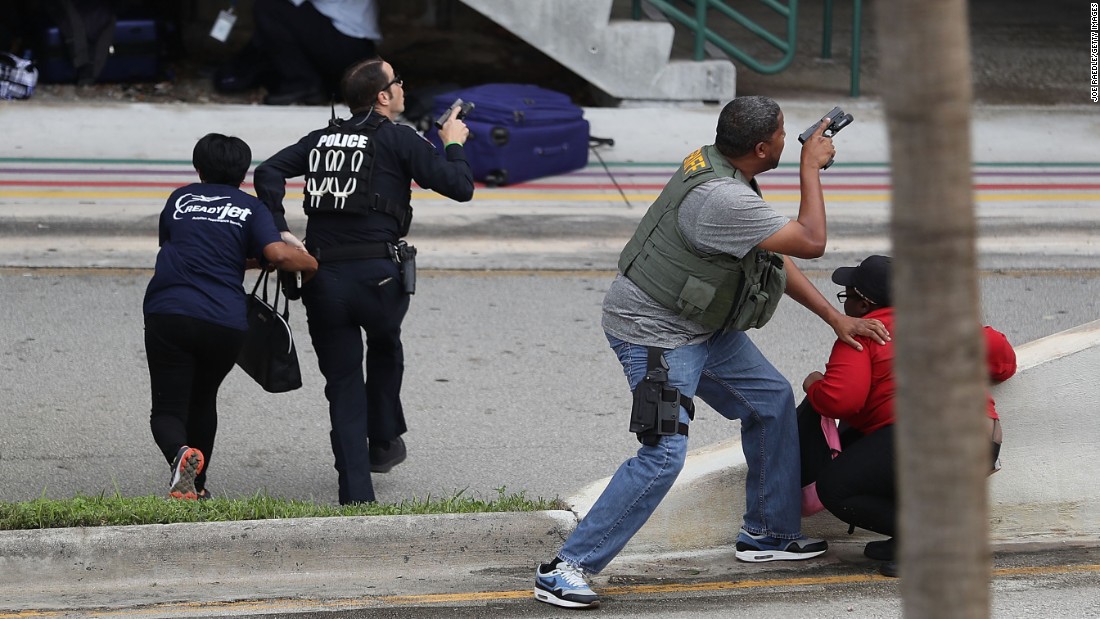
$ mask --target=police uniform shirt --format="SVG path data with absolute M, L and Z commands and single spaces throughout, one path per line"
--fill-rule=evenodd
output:
M 246 258 L 261 258 L 264 246 L 281 240 L 270 212 L 258 199 L 234 187 L 224 185 L 196 183 L 175 190 L 168 199 L 159 220 L 160 249 L 157 255 L 154 274 L 147 287 L 144 303 L 144 314 L 182 315 L 241 330 L 247 330 L 246 297 L 243 286 Z
M 722 253 L 740 258 L 791 221 L 773 209 L 745 183 L 731 178 L 719 178 L 702 184 L 686 195 L 679 209 L 678 225 L 686 240 L 701 254 Z M 631 280 L 619 273 L 613 281 L 604 299 L 602 325 L 606 332 L 619 339 L 641 345 L 671 348 L 698 343 L 707 339 L 713 332 L 694 321 L 679 317 L 678 312 L 665 308 L 635 285 Z
M 434 146 L 410 127 L 383 120 L 372 137 L 374 148 L 372 191 L 386 199 L 409 204 L 411 199 L 411 181 L 415 180 L 419 186 L 460 202 L 473 198 L 474 180 L 461 145 L 448 145 L 445 159 Z M 395 243 L 399 238 L 399 224 L 395 218 L 379 213 L 361 216 L 338 213 L 314 213 L 309 216 L 305 236 L 306 246 L 311 249 L 380 242 Z M 254 179 L 258 197 L 272 210 L 278 230 L 290 230 L 285 218 L 285 179 L 304 175 L 307 171 L 309 152 L 327 130 L 323 128 L 312 132 L 297 142 L 275 154 L 256 169 Z M 366 122 L 369 115 L 359 114 L 343 122 L 342 127 L 357 127 Z

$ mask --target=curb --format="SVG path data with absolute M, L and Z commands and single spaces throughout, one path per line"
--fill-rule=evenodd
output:
M 554 553 L 577 523 L 570 511 L 316 518 L 57 529 L 0 532 L 0 573 L 4 574 L 4 592 L 0 610 L 50 610 L 197 601 L 205 602 L 286 597 L 351 597 L 439 593 L 453 588 L 462 591 L 500 588 L 503 574 L 514 574 L 528 584 L 537 561 Z

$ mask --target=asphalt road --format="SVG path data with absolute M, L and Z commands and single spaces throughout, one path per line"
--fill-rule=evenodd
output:
M 660 557 L 645 571 L 627 558 L 616 559 L 615 577 L 600 577 L 597 589 L 601 596 L 600 617 L 654 617 L 680 619 L 715 619 L 733 616 L 746 619 L 821 619 L 825 618 L 892 619 L 904 616 L 899 580 L 880 577 L 873 563 L 859 555 L 860 547 L 838 548 L 835 544 L 829 555 L 844 555 L 838 560 L 785 564 L 746 564 L 731 560 L 728 552 L 707 557 L 694 556 L 682 562 L 695 568 L 689 574 L 675 557 Z M 122 608 L 66 611 L 66 617 L 124 617 L 131 619 L 178 617 L 192 619 L 223 617 L 249 618 L 292 617 L 299 619 L 345 619 L 406 617 L 420 619 L 541 618 L 574 616 L 578 613 L 534 601 L 531 594 L 532 569 L 508 570 L 486 565 L 482 571 L 499 577 L 498 589 L 472 592 L 461 588 L 425 594 L 372 595 L 367 570 L 360 595 L 318 598 L 308 594 L 274 599 L 200 600 L 178 603 L 132 604 Z M 1100 617 L 1100 590 L 1096 586 L 1100 550 L 1083 546 L 1055 548 L 1050 546 L 995 556 L 990 585 L 992 619 L 1095 619 Z M 55 617 L 56 613 L 32 610 L 0 616 L 23 619 Z
M 501 489 L 534 497 L 566 497 L 608 474 L 637 447 L 626 427 L 630 402 L 623 377 L 599 326 L 601 301 L 611 272 L 497 272 L 431 271 L 423 273 L 405 327 L 407 368 L 403 393 L 409 424 L 409 460 L 374 482 L 381 501 L 465 494 L 491 498 Z M 0 270 L 0 283 L 5 291 L 0 331 L 0 501 L 119 492 L 126 496 L 161 494 L 167 481 L 167 470 L 148 427 L 149 395 L 143 343 L 141 303 L 148 270 L 52 270 L 10 268 Z M 306 329 L 304 309 L 297 303 L 291 309 L 304 373 L 304 388 L 288 394 L 268 395 L 236 368 L 221 389 L 219 433 L 210 468 L 212 490 L 235 498 L 261 492 L 281 497 L 336 502 L 336 479 L 331 460 L 323 385 Z M 987 271 L 981 278 L 983 317 L 1018 345 L 1100 317 L 1100 271 Z M 825 324 L 788 299 L 767 327 L 751 335 L 773 362 L 796 386 L 807 373 L 822 366 L 834 336 Z M 736 435 L 738 426 L 704 407 L 691 433 L 694 448 Z M 816 284 L 830 295 L 835 291 L 825 272 L 810 271 Z M 1005 419 L 1006 440 L 1012 440 L 1012 420 Z

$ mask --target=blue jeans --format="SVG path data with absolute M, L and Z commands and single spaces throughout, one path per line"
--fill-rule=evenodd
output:
M 747 463 L 746 504 L 742 525 L 747 532 L 783 539 L 800 538 L 800 461 L 794 397 L 789 382 L 772 366 L 743 332 L 717 333 L 705 342 L 666 351 L 663 355 L 669 367 L 669 385 L 689 397 L 699 397 L 726 418 L 741 420 L 742 444 Z M 636 455 L 621 465 L 602 494 L 565 543 L 558 555 L 569 563 L 593 574 L 601 572 L 645 523 L 672 486 L 684 464 L 687 451 L 687 436 L 662 436 L 656 446 L 640 446 Z M 647 348 L 607 336 L 622 365 L 632 391 L 646 372 Z M 680 422 L 689 423 L 686 411 L 681 407 Z M 686 521 L 683 527 L 698 526 Z

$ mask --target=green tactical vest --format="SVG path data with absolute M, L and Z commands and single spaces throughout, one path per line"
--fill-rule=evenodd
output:
M 698 185 L 717 178 L 732 177 L 745 182 L 743 175 L 729 164 L 713 145 L 707 145 L 690 154 L 642 219 L 634 235 L 620 255 L 618 267 L 621 272 L 662 306 L 678 312 L 680 317 L 695 321 L 708 329 L 728 331 L 762 327 L 771 317 L 786 287 L 786 276 L 782 256 L 754 247 L 742 259 L 726 254 L 701 255 L 681 234 L 678 224 L 678 210 L 685 196 Z

